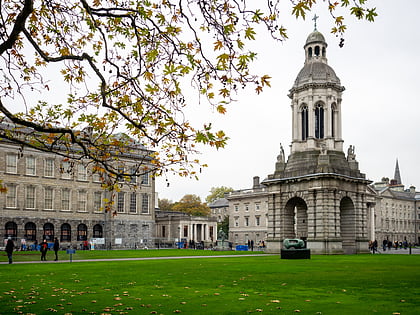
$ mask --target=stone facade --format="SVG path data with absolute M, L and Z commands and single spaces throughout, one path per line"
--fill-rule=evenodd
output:
M 382 244 L 383 240 L 394 242 L 402 242 L 406 241 L 413 244 L 420 244 L 419 233 L 420 229 L 418 224 L 420 219 L 416 196 L 420 196 L 415 190 L 415 187 L 405 190 L 403 185 L 399 184 L 395 185 L 391 185 L 386 182 L 379 182 L 372 185 L 377 194 L 376 202 L 376 206 L 371 216 L 370 222 L 374 224 L 371 229 L 375 231 L 374 235 L 371 239 L 375 239 Z
M 368 231 L 366 223 L 369 206 L 375 202 L 368 186 L 369 182 L 359 170 L 354 151 L 354 147 L 350 146 L 346 156 L 343 151 L 343 145 L 341 119 L 341 107 L 343 87 L 333 69 L 328 65 L 326 56 L 327 44 L 323 35 L 315 29 L 308 37 L 305 46 L 305 65 L 299 73 L 289 94 L 292 110 L 292 137 L 291 152 L 286 162 L 282 146 L 275 167 L 275 171 L 261 183 L 267 187 L 268 195 L 268 221 L 267 252 L 280 252 L 284 238 L 303 238 L 313 253 L 331 254 L 346 253 L 344 254 L 367 252 Z
M 156 211 L 156 242 L 159 247 L 175 247 L 177 242 L 183 242 L 186 247 L 201 243 L 203 245 L 207 248 L 213 246 L 217 238 L 217 219 L 212 217 L 207 217 L 193 216 L 182 212 L 166 211 Z
M 54 154 L 42 152 L 27 148 L 23 149 L 9 142 L 0 141 L 0 179 L 7 188 L 7 193 L 0 194 L 0 209 L 1 213 L 0 222 L 4 238 L 12 237 L 19 245 L 22 239 L 26 239 L 27 246 L 46 238 L 51 243 L 55 236 L 59 239 L 63 248 L 70 246 L 79 248 L 81 243 L 95 239 L 101 248 L 135 248 L 154 244 L 155 217 L 154 212 L 154 181 L 150 174 L 146 174 L 140 178 L 134 178 L 138 186 L 136 190 L 122 183 L 120 192 L 116 192 L 113 208 L 107 213 L 103 208 L 105 199 L 111 199 L 110 193 L 103 190 L 99 178 L 82 164 L 74 164 L 71 168 L 65 160 Z M 127 165 L 136 164 L 136 157 L 132 156 L 124 161 Z
M 251 189 L 239 190 L 228 193 L 226 197 L 229 202 L 229 240 L 235 245 L 246 245 L 251 239 L 256 247 L 259 244 L 265 243 L 267 237 L 268 211 L 268 192 L 267 188 L 259 183 L 259 177 L 255 176 L 253 180 L 253 186 Z

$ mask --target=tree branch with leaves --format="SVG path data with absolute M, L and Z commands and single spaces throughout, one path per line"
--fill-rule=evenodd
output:
M 197 170 L 206 165 L 193 157 L 201 144 L 219 149 L 226 145 L 228 137 L 222 130 L 214 130 L 211 121 L 199 125 L 185 116 L 186 108 L 197 105 L 190 98 L 190 88 L 197 90 L 200 101 L 215 109 L 218 114 L 225 114 L 237 91 L 251 83 L 257 94 L 270 85 L 270 74 L 253 73 L 250 66 L 258 54 L 248 49 L 248 45 L 257 38 L 257 30 L 263 26 L 275 40 L 281 41 L 287 38 L 286 28 L 280 24 L 279 0 L 258 2 L 229 0 L 148 0 L 130 1 L 108 0 L 79 1 L 47 0 L 0 0 L 0 109 L 1 115 L 0 137 L 20 145 L 58 154 L 65 158 L 93 164 L 96 170 L 114 180 L 120 176 L 137 176 L 150 171 L 160 176 L 169 170 L 183 176 L 197 177 Z M 366 7 L 366 0 L 324 1 L 334 20 L 333 32 L 342 35 L 346 28 L 342 15 L 336 13 L 341 6 L 358 19 L 374 20 L 377 11 Z M 116 163 L 122 156 L 137 153 L 140 148 L 144 158 L 133 173 L 120 174 L 121 167 Z M 292 1 L 292 16 L 305 18 L 317 0 Z

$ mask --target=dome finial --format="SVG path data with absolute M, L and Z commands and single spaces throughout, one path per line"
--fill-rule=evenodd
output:
M 313 18 L 312 19 L 314 22 L 314 31 L 317 31 L 317 19 L 320 17 L 315 14 Z

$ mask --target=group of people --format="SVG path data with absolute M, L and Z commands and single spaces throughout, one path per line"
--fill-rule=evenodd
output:
M 8 257 L 9 264 L 12 264 L 13 260 L 13 252 L 15 248 L 14 242 L 13 241 L 11 237 L 8 237 L 5 249 Z M 45 239 L 40 243 L 41 261 L 46 261 L 46 255 L 49 247 L 46 239 Z M 55 253 L 55 261 L 58 261 L 59 242 L 57 238 L 54 239 L 53 249 Z
M 412 244 L 407 241 L 408 240 L 400 241 L 394 241 L 394 242 L 384 239 L 382 243 L 382 251 L 391 250 L 393 247 L 396 251 L 398 248 L 403 249 L 401 248 L 407 249 Z M 369 249 L 373 254 L 376 252 L 378 252 L 378 244 L 377 240 L 373 240 L 375 241 L 369 241 Z

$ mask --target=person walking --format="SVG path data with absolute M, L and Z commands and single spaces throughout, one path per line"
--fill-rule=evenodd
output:
M 42 243 L 40 245 L 41 257 L 41 261 L 46 261 L 46 255 L 48 247 L 48 244 L 45 238 Z
M 55 253 L 55 261 L 58 261 L 58 254 L 59 246 L 59 242 L 57 238 L 58 237 L 55 237 L 54 242 L 53 249 Z
M 12 264 L 12 257 L 14 248 L 14 244 L 13 240 L 9 237 L 6 245 L 5 250 L 7 254 L 9 262 L 9 264 Z

